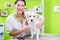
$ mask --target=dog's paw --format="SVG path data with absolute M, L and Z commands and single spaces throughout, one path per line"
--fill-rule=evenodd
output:
M 38 38 L 36 38 L 36 40 L 41 40 Z

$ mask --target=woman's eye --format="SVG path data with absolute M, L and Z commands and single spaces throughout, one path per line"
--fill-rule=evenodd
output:
M 21 5 L 24 6 L 26 5 Z
M 20 6 L 24 7 L 26 5 L 18 5 L 16 6 Z

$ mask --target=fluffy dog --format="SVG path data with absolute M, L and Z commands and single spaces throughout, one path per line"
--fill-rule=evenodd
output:
M 39 21 L 39 15 L 37 13 L 33 12 L 24 12 L 26 13 L 26 17 L 28 24 L 30 28 L 31 33 L 31 37 L 29 38 L 33 38 L 34 36 L 35 33 L 36 35 L 36 40 L 39 40 L 40 29 L 37 28 L 36 25 Z

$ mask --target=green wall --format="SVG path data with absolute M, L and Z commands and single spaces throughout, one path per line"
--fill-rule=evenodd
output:
M 51 2 L 52 6 L 51 4 L 51 14 L 52 12 L 51 19 L 51 25 L 52 29 L 51 27 L 52 33 L 60 34 L 60 12 L 54 12 L 54 8 L 52 7 L 56 6 L 60 6 L 60 1 L 59 3 L 60 0 L 56 0 L 55 2 L 55 0 L 51 0 L 52 4 Z M 53 2 L 52 3 L 52 1 L 53 1 Z
M 44 0 L 44 9 L 45 21 L 45 32 L 55 34 L 60 34 L 60 12 L 54 12 L 54 6 L 60 6 L 60 0 Z
M 0 9 L 7 10 L 8 10 L 8 14 L 11 14 L 14 10 L 14 4 L 14 0 L 1 0 L 0 3 Z M 4 40 L 7 40 L 10 36 L 6 33 L 5 28 L 6 30 L 6 24 L 5 26 L 6 21 L 6 17 L 0 16 L 0 23 L 4 23 Z M 5 2 L 12 2 L 12 6 L 13 6 L 12 8 L 5 8 Z
M 50 0 L 44 0 L 44 12 L 45 20 L 44 24 L 45 30 L 44 31 L 48 33 L 51 33 L 51 10 L 50 12 L 51 8 L 51 5 Z

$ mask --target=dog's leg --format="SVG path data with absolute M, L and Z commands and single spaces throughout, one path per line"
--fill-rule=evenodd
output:
M 37 40 L 39 40 L 40 30 L 37 30 L 36 39 Z
M 31 37 L 29 38 L 33 38 L 34 34 L 32 30 L 31 31 Z

